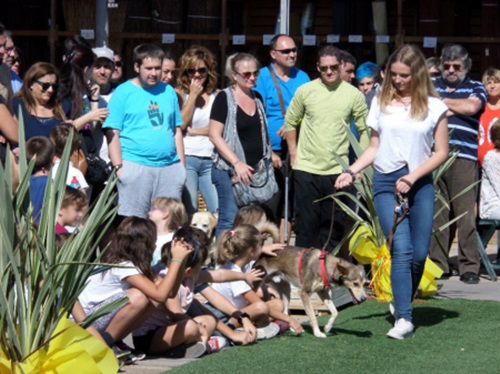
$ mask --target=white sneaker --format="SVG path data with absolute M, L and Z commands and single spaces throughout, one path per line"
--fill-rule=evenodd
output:
M 396 321 L 396 322 L 394 326 L 387 334 L 387 336 L 391 338 L 400 340 L 414 336 L 413 335 L 414 327 L 412 323 L 402 318 L 401 318 Z
M 389 306 L 389 310 L 392 316 L 396 318 L 397 320 L 397 315 L 395 307 L 394 302 L 390 302 Z
M 280 329 L 279 325 L 273 322 L 270 322 L 269 324 L 262 326 L 258 327 L 257 330 L 257 339 L 260 340 L 265 339 L 269 339 L 276 336 L 279 333 Z

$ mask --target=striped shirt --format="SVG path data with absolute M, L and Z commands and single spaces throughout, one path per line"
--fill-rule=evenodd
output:
M 478 81 L 466 77 L 464 81 L 453 91 L 448 91 L 445 83 L 442 78 L 435 80 L 435 88 L 437 92 L 442 98 L 459 99 L 466 99 L 471 97 L 475 97 L 481 100 L 481 108 L 477 113 L 472 116 L 467 116 L 456 114 L 452 116 L 448 117 L 448 129 L 451 131 L 449 143 L 451 152 L 459 152 L 457 157 L 468 159 L 474 161 L 478 161 L 478 139 L 479 119 L 484 109 L 487 99 L 487 93 L 482 83 Z

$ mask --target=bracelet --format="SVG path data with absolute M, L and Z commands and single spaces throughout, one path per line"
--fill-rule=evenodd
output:
M 99 102 L 99 99 L 94 100 L 92 99 L 88 100 L 91 102 Z
M 233 165 L 234 168 L 240 161 L 241 163 L 241 160 L 237 160 Z
M 243 325 L 243 318 L 247 318 L 250 319 L 250 317 L 247 313 L 243 312 L 245 313 L 241 313 L 237 319 L 239 323 L 239 324 Z
M 355 177 L 355 173 L 350 169 L 343 169 L 342 171 L 342 175 L 344 173 L 350 174 L 354 181 Z
M 178 259 L 177 259 L 174 258 L 170 260 L 170 262 L 176 262 L 180 264 L 183 264 L 183 261 Z

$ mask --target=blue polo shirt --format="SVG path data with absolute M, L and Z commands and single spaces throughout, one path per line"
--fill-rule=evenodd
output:
M 435 88 L 438 94 L 443 98 L 458 99 L 466 99 L 472 97 L 476 97 L 481 100 L 482 108 L 475 115 L 471 116 L 454 115 L 448 118 L 448 128 L 451 132 L 449 143 L 451 151 L 457 149 L 459 153 L 457 157 L 477 161 L 478 157 L 478 137 L 479 119 L 484 109 L 487 99 L 487 93 L 485 88 L 481 82 L 466 77 L 464 81 L 453 91 L 448 91 L 445 83 L 442 78 L 435 80 Z
M 255 89 L 261 94 L 265 105 L 268 124 L 268 130 L 273 151 L 281 151 L 281 138 L 277 135 L 277 131 L 284 125 L 284 120 L 277 91 L 275 85 L 268 67 L 263 67 L 260 72 Z M 293 67 L 288 82 L 283 81 L 277 74 L 276 77 L 279 84 L 286 111 L 298 87 L 310 81 L 309 77 L 303 70 Z M 269 66 L 274 69 L 273 63 Z

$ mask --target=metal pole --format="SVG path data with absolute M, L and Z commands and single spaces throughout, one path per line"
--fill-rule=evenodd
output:
M 288 35 L 289 33 L 289 15 L 290 1 L 288 0 L 280 0 L 280 31 L 279 29 L 280 34 L 284 34 Z
M 109 44 L 108 38 L 109 34 L 108 21 L 107 4 L 107 0 L 96 0 L 96 47 L 108 46 Z

